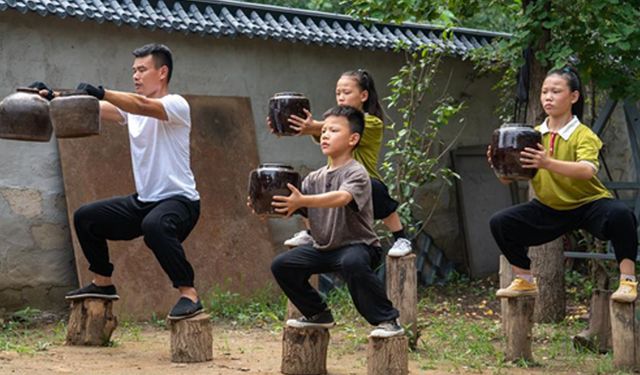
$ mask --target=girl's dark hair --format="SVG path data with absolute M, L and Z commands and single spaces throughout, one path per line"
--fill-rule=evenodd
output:
M 567 82 L 571 92 L 575 91 L 579 91 L 579 97 L 577 102 L 572 104 L 572 109 L 571 107 L 572 114 L 576 116 L 581 120 L 584 112 L 584 96 L 582 83 L 578 73 L 572 66 L 567 65 L 562 68 L 558 69 L 554 69 L 548 72 L 547 77 L 554 75 L 558 75 L 564 78 Z
M 384 116 L 381 104 L 380 104 L 378 95 L 373 78 L 369 72 L 363 69 L 357 69 L 359 70 L 345 72 L 340 76 L 346 76 L 354 78 L 361 90 L 368 90 L 368 99 L 364 102 L 363 107 L 364 111 L 367 113 L 377 117 L 382 120 Z

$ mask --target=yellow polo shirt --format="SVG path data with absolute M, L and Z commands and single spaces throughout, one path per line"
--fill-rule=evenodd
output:
M 571 178 L 540 168 L 531 182 L 538 200 L 544 204 L 556 210 L 569 210 L 602 198 L 612 198 L 612 195 L 595 175 L 590 180 L 582 180 Z M 553 146 L 550 142 L 552 137 L 546 121 L 536 128 L 542 135 L 542 144 L 548 152 L 553 148 L 553 158 L 559 160 L 585 162 L 590 163 L 597 171 L 599 167 L 598 154 L 603 144 L 596 134 L 592 132 L 590 128 L 580 122 L 575 116 L 570 122 L 557 132 Z

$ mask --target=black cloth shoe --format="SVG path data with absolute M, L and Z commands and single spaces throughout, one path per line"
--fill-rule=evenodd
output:
M 330 328 L 335 326 L 335 321 L 330 310 L 326 310 L 308 318 L 303 316 L 303 317 L 296 319 L 291 319 L 287 320 L 286 325 L 290 327 L 299 328 Z
M 176 304 L 172 309 L 168 315 L 168 319 L 173 320 L 179 320 L 189 318 L 199 314 L 203 312 L 204 309 L 199 299 L 195 304 L 191 299 L 185 297 L 181 297 Z
M 116 289 L 114 285 L 104 286 L 98 286 L 93 283 L 91 283 L 83 287 L 69 292 L 65 294 L 65 299 L 69 300 L 89 298 L 99 298 L 104 299 L 115 300 L 119 299 Z

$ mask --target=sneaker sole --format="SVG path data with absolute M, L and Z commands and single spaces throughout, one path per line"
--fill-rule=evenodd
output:
M 501 294 L 503 295 L 496 294 L 496 297 L 499 298 L 514 298 L 528 296 L 537 296 L 539 292 L 535 291 L 530 291 L 528 292 L 521 292 L 510 294 Z
M 298 328 L 330 328 L 334 327 L 336 323 L 335 322 L 329 323 L 301 323 L 293 319 L 291 319 L 286 322 L 287 327 Z
M 70 296 L 65 296 L 65 299 L 68 300 L 84 299 L 89 298 L 94 298 L 110 300 L 117 300 L 121 298 L 116 294 L 114 295 L 97 294 L 93 293 L 83 293 L 85 294 L 81 294 Z
M 194 312 L 187 315 L 175 316 L 169 315 L 168 314 L 167 319 L 174 321 L 182 320 L 190 318 L 200 314 L 204 312 L 204 308 L 200 308 L 202 309 L 197 310 Z
M 394 253 L 390 251 L 389 251 L 387 255 L 389 255 L 391 257 L 402 257 L 411 254 L 412 252 L 410 249 L 409 251 L 400 253 Z
M 404 330 L 400 330 L 402 331 L 392 332 L 386 331 L 377 333 L 371 332 L 368 337 L 377 338 L 386 338 L 404 335 Z

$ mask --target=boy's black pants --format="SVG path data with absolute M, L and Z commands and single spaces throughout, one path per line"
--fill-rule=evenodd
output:
M 85 256 L 90 264 L 89 269 L 96 274 L 111 277 L 114 268 L 109 259 L 107 240 L 130 240 L 143 235 L 146 244 L 153 252 L 163 269 L 172 281 L 174 287 L 194 287 L 194 270 L 186 258 L 182 243 L 194 227 L 198 219 L 200 211 L 200 202 L 190 200 L 182 196 L 175 196 L 156 202 L 142 202 L 137 199 L 137 194 L 112 198 L 87 204 L 79 208 L 74 214 L 74 223 L 77 236 Z
M 314 274 L 323 273 L 338 272 L 346 282 L 356 308 L 361 315 L 371 324 L 376 325 L 382 322 L 396 319 L 399 314 L 387 297 L 383 284 L 376 276 L 372 269 L 381 261 L 381 249 L 361 244 L 356 244 L 329 251 L 320 251 L 309 245 L 301 246 L 280 254 L 272 261 L 271 270 L 276 280 L 283 291 L 304 316 L 310 317 L 327 309 L 326 304 L 317 290 L 310 285 L 309 278 Z
M 577 229 L 585 229 L 600 240 L 611 240 L 618 263 L 625 259 L 636 260 L 638 242 L 635 216 L 632 211 L 619 200 L 604 198 L 585 204 L 575 209 L 563 211 L 551 208 L 536 200 L 514 206 L 500 211 L 493 215 L 490 220 L 491 231 L 500 249 L 511 264 L 524 269 L 530 269 L 530 260 L 527 254 L 527 247 L 540 245 L 551 241 L 570 231 Z

